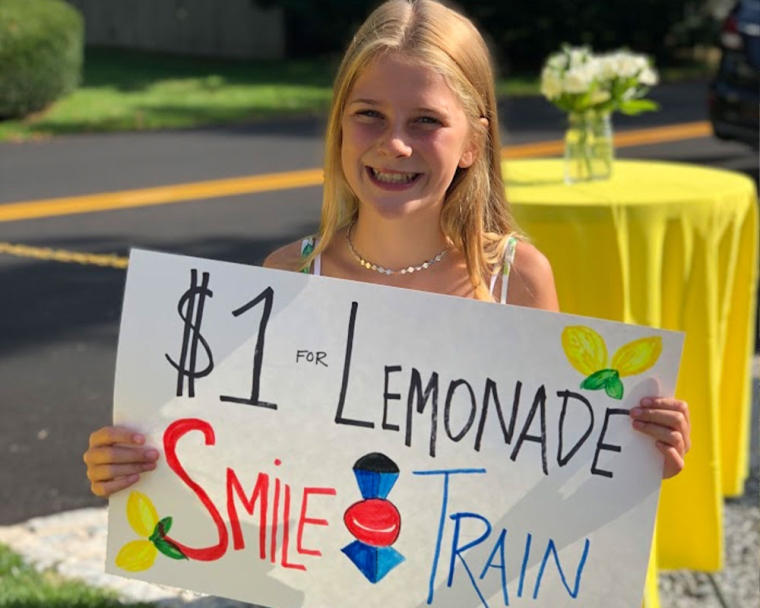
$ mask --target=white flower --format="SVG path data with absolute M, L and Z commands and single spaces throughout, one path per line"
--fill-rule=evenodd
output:
M 646 57 L 642 55 L 634 55 L 633 58 L 639 72 L 640 72 L 649 67 L 649 63 Z
M 593 85 L 599 81 L 600 73 L 599 69 L 600 65 L 596 59 L 589 59 L 586 63 L 574 69 L 572 69 L 565 74 L 565 90 L 569 93 L 586 93 L 592 89 Z
M 589 72 L 594 80 L 599 81 L 603 80 L 603 63 L 599 57 L 593 56 L 587 62 L 586 68 Z
M 658 75 L 646 56 L 621 50 L 600 55 L 593 54 L 590 48 L 564 46 L 561 51 L 548 56 L 541 73 L 541 91 L 544 96 L 565 111 L 582 112 L 604 108 L 605 111 L 615 111 L 623 102 L 643 97 L 643 88 L 655 85 L 658 81 Z
M 569 48 L 569 67 L 572 71 L 572 69 L 580 67 L 586 63 L 590 55 L 590 51 L 587 47 Z
M 567 65 L 567 57 L 562 53 L 558 53 L 551 56 L 546 62 L 546 66 L 554 70 L 562 70 L 566 69 Z
M 634 77 L 641 68 L 635 58 L 627 54 L 619 54 L 616 63 L 617 75 L 621 78 L 627 78 Z
M 603 78 L 608 79 L 620 78 L 623 79 L 635 77 L 648 68 L 649 68 L 649 63 L 646 57 L 642 55 L 637 55 L 621 51 L 601 56 Z
M 547 67 L 542 71 L 541 82 L 541 93 L 550 100 L 559 96 L 563 91 L 563 86 L 562 79 L 559 73 L 553 69 Z
M 601 79 L 607 81 L 615 79 L 618 75 L 617 58 L 611 54 L 600 56 L 599 58 L 600 70 L 600 75 Z
M 652 67 L 646 66 L 639 76 L 639 79 L 642 84 L 646 86 L 655 86 L 658 82 L 658 74 Z
M 581 94 L 587 92 L 590 87 L 593 77 L 590 71 L 582 67 L 580 68 L 570 70 L 565 74 L 564 83 L 564 91 L 571 94 Z

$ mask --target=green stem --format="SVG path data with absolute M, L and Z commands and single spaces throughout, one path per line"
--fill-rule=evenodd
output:
M 584 116 L 581 121 L 581 126 L 580 143 L 582 160 L 585 165 L 585 173 L 582 173 L 586 179 L 591 179 L 592 175 L 591 150 L 588 145 L 588 137 L 590 126 L 588 116 Z

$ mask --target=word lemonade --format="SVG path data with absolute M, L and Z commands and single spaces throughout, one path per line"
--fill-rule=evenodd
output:
M 395 545 L 405 536 L 406 514 L 395 505 L 393 488 L 417 483 L 437 523 L 427 541 L 427 576 L 416 596 L 433 605 L 442 588 L 466 580 L 481 605 L 509 605 L 519 598 L 540 600 L 542 584 L 549 579 L 560 581 L 567 600 L 583 600 L 583 573 L 593 553 L 589 536 L 580 537 L 569 552 L 567 541 L 541 531 L 510 531 L 507 519 L 485 516 L 476 499 L 469 505 L 451 503 L 458 485 L 480 479 L 489 486 L 489 468 L 477 455 L 495 436 L 500 442 L 504 465 L 534 468 L 546 477 L 565 468 L 602 480 L 613 480 L 623 447 L 614 439 L 628 425 L 628 408 L 614 407 L 625 391 L 621 378 L 641 373 L 655 365 L 663 347 L 659 335 L 642 338 L 621 346 L 609 362 L 604 338 L 588 326 L 566 325 L 560 339 L 567 363 L 579 373 L 574 387 L 550 387 L 533 379 L 484 378 L 477 381 L 414 365 L 379 360 L 373 363 L 372 385 L 383 388 L 372 401 L 361 395 L 361 403 L 373 403 L 375 408 L 357 408 L 352 373 L 357 342 L 361 342 L 363 305 L 352 300 L 343 319 L 344 348 L 340 354 L 299 348 L 292 352 L 292 365 L 328 370 L 340 367 L 329 423 L 334 429 L 346 427 L 362 433 L 367 448 L 377 434 L 391 436 L 400 450 L 425 451 L 430 467 L 400 467 L 389 455 L 369 449 L 353 463 L 354 492 L 323 483 L 311 485 L 289 481 L 287 455 L 259 463 L 255 476 L 241 476 L 232 465 L 216 475 L 224 485 L 224 500 L 215 499 L 207 477 L 194 478 L 183 462 L 181 443 L 200 438 L 208 449 L 217 444 L 217 428 L 202 416 L 175 419 L 164 429 L 162 438 L 165 461 L 175 478 L 195 495 L 215 533 L 215 541 L 205 546 L 190 546 L 179 531 L 179 514 L 161 514 L 147 495 L 134 490 L 126 502 L 127 521 L 139 538 L 122 545 L 114 562 L 121 571 L 138 572 L 152 568 L 159 553 L 170 560 L 214 562 L 231 552 L 247 550 L 251 557 L 289 571 L 309 572 L 335 548 L 324 544 L 326 533 L 354 539 L 340 547 L 343 558 L 350 560 L 369 584 L 378 585 L 396 569 L 402 569 L 410 556 Z M 193 401 L 202 383 L 214 374 L 214 353 L 203 319 L 215 303 L 211 273 L 190 269 L 191 284 L 175 306 L 184 322 L 180 349 L 164 353 L 165 369 L 176 376 L 176 397 Z M 267 379 L 267 337 L 277 297 L 275 285 L 264 288 L 248 302 L 230 311 L 233 323 L 254 324 L 255 345 L 247 395 L 219 394 L 217 402 L 269 411 L 265 416 L 281 416 L 292 406 L 266 393 L 278 393 Z M 437 466 L 441 454 L 454 445 L 471 455 L 472 466 Z M 243 512 L 258 525 L 243 533 Z M 592 404 L 597 395 L 610 406 Z M 325 416 L 322 408 L 312 416 Z

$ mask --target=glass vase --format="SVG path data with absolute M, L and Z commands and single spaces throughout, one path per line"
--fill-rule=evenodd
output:
M 613 137 L 610 113 L 585 112 L 568 114 L 568 129 L 565 136 L 565 151 L 564 155 L 565 177 L 565 182 L 569 184 L 598 180 L 607 179 L 611 176 L 614 157 Z

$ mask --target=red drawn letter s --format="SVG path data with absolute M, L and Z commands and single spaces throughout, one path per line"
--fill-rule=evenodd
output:
M 215 434 L 210 424 L 200 419 L 180 419 L 168 426 L 164 434 L 164 446 L 166 462 L 171 469 L 198 497 L 207 510 L 218 530 L 219 541 L 216 545 L 200 549 L 192 548 L 180 543 L 175 538 L 169 539 L 190 559 L 205 561 L 213 561 L 219 559 L 225 554 L 228 544 L 228 533 L 224 522 L 219 512 L 203 488 L 191 479 L 180 463 L 176 453 L 176 447 L 180 438 L 191 431 L 199 431 L 203 433 L 206 445 L 215 445 Z

